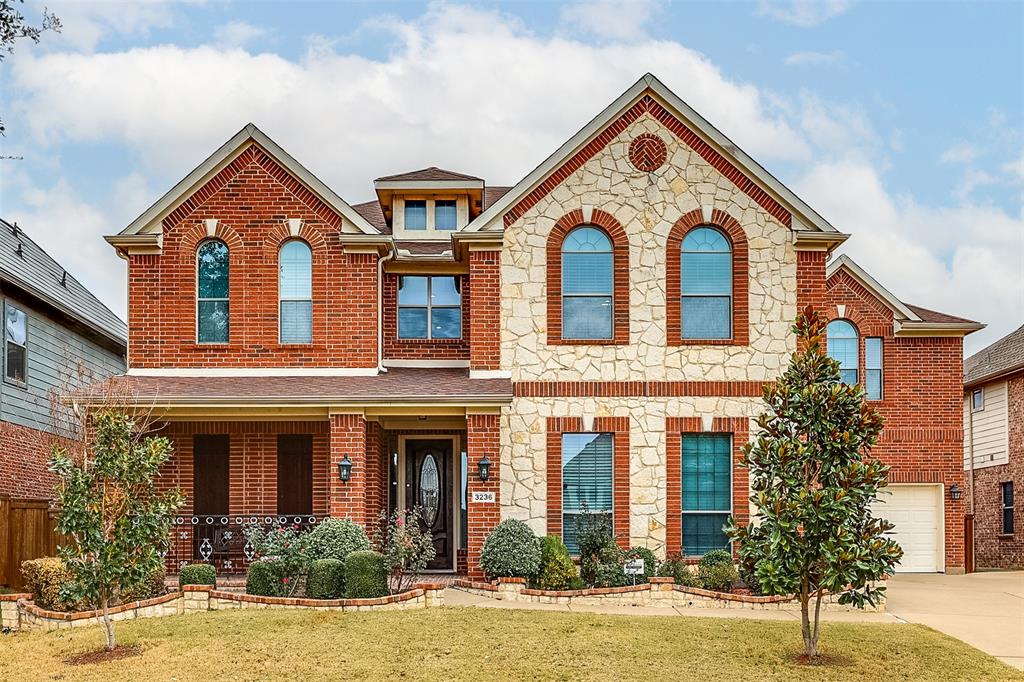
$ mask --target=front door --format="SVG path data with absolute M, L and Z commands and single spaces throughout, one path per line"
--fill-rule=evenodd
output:
M 452 523 L 452 445 L 450 440 L 428 440 L 408 439 L 406 443 L 405 474 L 406 491 L 405 504 L 407 510 L 417 505 L 421 509 L 425 526 L 432 533 L 436 555 L 426 568 L 430 570 L 451 570 L 454 538 Z

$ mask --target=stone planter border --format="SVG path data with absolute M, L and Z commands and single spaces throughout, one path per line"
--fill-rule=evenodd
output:
M 357 612 L 383 610 L 400 610 L 429 608 L 443 605 L 443 583 L 417 583 L 412 590 L 379 598 L 322 600 L 257 596 L 217 590 L 205 585 L 186 585 L 181 590 L 147 600 L 122 604 L 110 609 L 111 618 L 118 621 L 240 608 L 273 609 L 303 609 L 321 611 Z M 0 596 L 0 627 L 11 630 L 53 630 L 102 624 L 102 613 L 95 610 L 75 612 L 60 612 L 43 609 L 31 602 L 32 594 L 19 593 Z

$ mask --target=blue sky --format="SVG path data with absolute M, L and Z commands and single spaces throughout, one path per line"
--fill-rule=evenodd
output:
M 124 267 L 99 237 L 119 231 L 246 122 L 253 121 L 352 203 L 372 198 L 372 177 L 431 164 L 485 176 L 492 184 L 513 184 L 646 71 L 652 72 L 843 231 L 855 235 L 843 249 L 905 301 L 984 321 L 990 327 L 967 340 L 974 351 L 1024 322 L 1024 3 L 861 3 L 838 0 L 774 3 L 346 3 L 154 2 L 48 3 L 66 24 L 62 35 L 47 34 L 39 46 L 21 44 L 2 64 L 3 154 L 25 159 L 0 161 L 0 214 L 19 223 L 119 314 L 125 314 Z M 37 12 L 40 5 L 29 0 L 25 13 Z

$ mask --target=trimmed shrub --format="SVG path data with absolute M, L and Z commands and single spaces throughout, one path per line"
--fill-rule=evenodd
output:
M 387 569 L 385 556 L 379 552 L 367 550 L 368 551 L 356 551 L 349 554 L 345 562 L 345 598 L 375 598 L 389 595 Z
M 489 577 L 527 577 L 537 574 L 540 564 L 540 542 L 528 525 L 522 521 L 514 519 L 505 519 L 486 538 L 482 547 L 480 563 L 483 570 Z
M 81 610 L 85 605 L 65 597 L 62 593 L 66 587 L 70 586 L 74 580 L 74 575 L 61 559 L 54 557 L 46 557 L 22 562 L 21 571 L 27 590 L 32 593 L 35 604 L 47 610 L 64 611 L 70 611 Z
M 179 586 L 182 587 L 186 585 L 208 585 L 216 587 L 216 570 L 214 565 L 198 563 L 185 565 L 179 570 Z
M 272 561 L 256 561 L 249 565 L 246 578 L 246 593 L 251 595 L 264 596 L 282 596 L 283 592 L 282 577 L 282 569 L 278 562 Z
M 708 590 L 723 592 L 729 592 L 738 580 L 738 575 L 734 566 L 730 563 L 713 563 L 710 565 L 698 567 L 698 576 L 701 587 Z
M 370 542 L 364 528 L 347 519 L 329 518 L 323 521 L 309 533 L 309 555 L 312 560 L 323 559 L 334 559 L 343 562 L 350 552 L 367 550 L 371 548 Z
M 345 592 L 345 565 L 341 560 L 328 558 L 315 560 L 310 564 L 306 578 L 305 597 L 313 599 L 339 599 L 343 597 Z
M 166 568 L 161 564 L 142 582 L 130 589 L 123 591 L 120 596 L 120 602 L 125 603 L 150 599 L 165 594 L 166 590 L 165 582 L 166 574 Z
M 576 567 L 571 558 L 567 548 L 560 537 L 556 535 L 547 535 L 541 540 L 540 559 L 540 566 L 538 572 L 530 581 L 535 589 L 554 590 L 562 590 L 571 589 L 573 584 L 578 578 Z
M 715 549 L 704 554 L 699 560 L 698 565 L 701 569 L 718 564 L 726 564 L 733 565 L 733 559 L 732 554 L 729 550 L 723 549 Z
M 657 575 L 664 577 L 673 577 L 675 584 L 681 585 L 689 587 L 697 587 L 699 586 L 697 577 L 685 560 L 680 554 L 673 554 L 668 557 L 661 564 L 658 569 Z

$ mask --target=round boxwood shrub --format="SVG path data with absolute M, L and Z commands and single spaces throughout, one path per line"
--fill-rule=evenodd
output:
M 184 566 L 180 569 L 179 576 L 179 588 L 188 585 L 208 585 L 216 587 L 216 570 L 214 565 L 198 563 Z
M 531 580 L 532 585 L 537 589 L 552 590 L 560 590 L 571 589 L 578 578 L 576 567 L 571 558 L 568 550 L 560 537 L 556 535 L 547 535 L 541 540 L 540 565 L 538 572 Z
M 736 570 L 732 563 L 713 563 L 710 565 L 698 567 L 698 576 L 701 587 L 708 590 L 723 592 L 729 592 L 738 580 L 738 575 Z
M 306 580 L 305 593 L 306 597 L 313 599 L 338 599 L 344 597 L 345 585 L 345 565 L 342 561 L 335 559 L 319 559 L 312 562 L 309 567 Z
M 379 552 L 366 550 L 368 551 L 356 551 L 349 554 L 345 561 L 345 598 L 375 598 L 389 595 L 388 576 L 385 556 Z
M 74 611 L 86 608 L 84 603 L 70 601 L 62 597 L 62 589 L 74 581 L 74 575 L 61 559 L 56 557 L 43 557 L 22 562 L 21 569 L 26 589 L 33 594 L 33 600 L 36 605 L 48 610 L 63 611 Z
M 733 564 L 733 558 L 731 552 L 725 549 L 715 549 L 709 551 L 702 556 L 698 563 L 699 568 L 704 568 L 719 564 Z
M 264 596 L 280 596 L 282 592 L 282 586 L 281 582 L 282 570 L 279 564 L 273 561 L 256 561 L 249 565 L 246 577 L 246 593 L 251 595 Z
M 314 530 L 309 533 L 309 554 L 312 559 L 335 559 L 343 562 L 349 554 L 354 551 L 370 550 L 370 543 L 365 531 L 362 527 L 347 519 L 329 518 L 320 523 Z
M 528 577 L 536 574 L 540 566 L 540 542 L 528 525 L 519 520 L 505 519 L 486 538 L 482 548 L 480 562 L 481 567 L 489 577 Z

